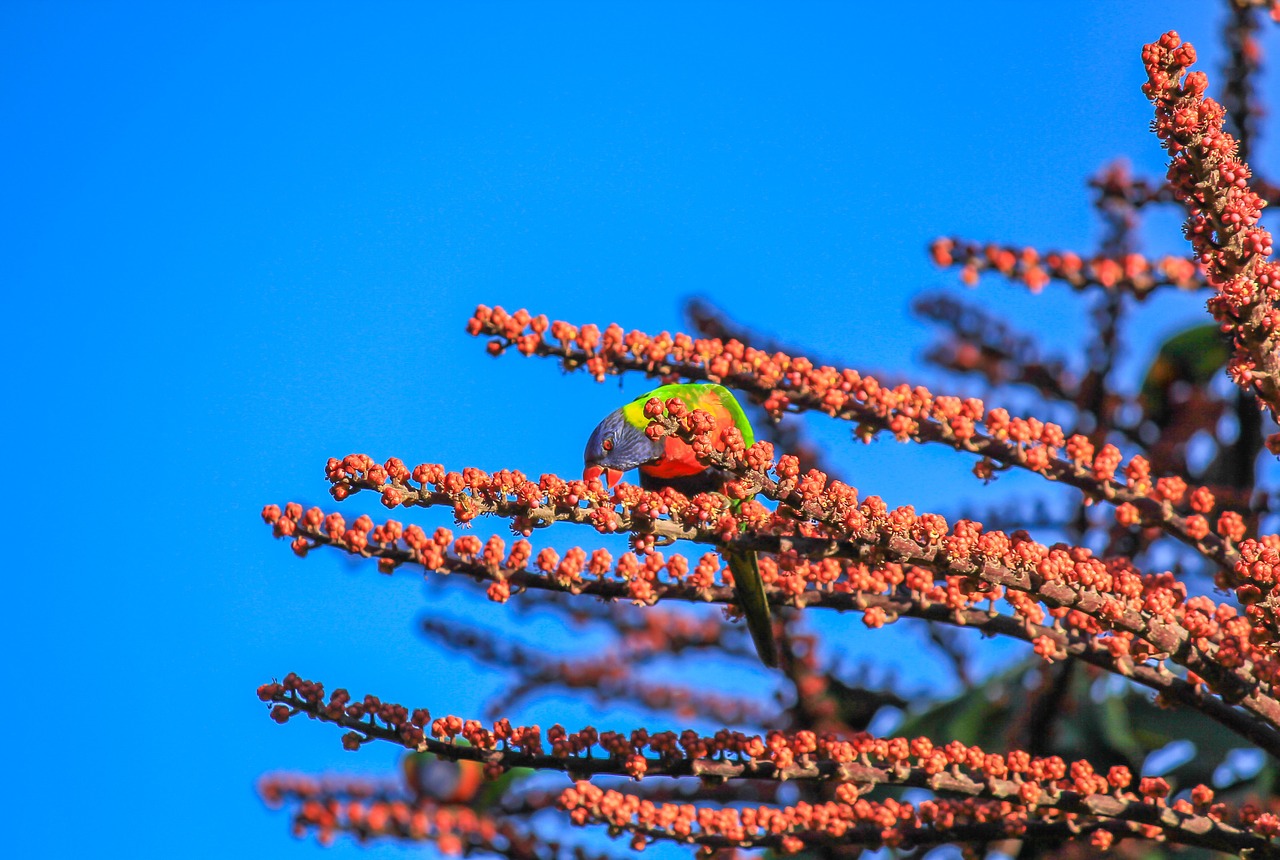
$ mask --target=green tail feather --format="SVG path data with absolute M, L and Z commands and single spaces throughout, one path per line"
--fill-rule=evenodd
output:
M 778 667 L 778 657 L 770 610 L 758 564 L 756 551 L 724 554 L 735 583 L 735 595 L 745 615 L 749 631 L 761 661 L 770 668 Z

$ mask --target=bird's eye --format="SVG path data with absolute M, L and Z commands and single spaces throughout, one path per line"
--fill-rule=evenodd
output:
M 614 444 L 613 437 L 609 436 L 603 440 L 602 445 L 603 450 L 607 452 L 613 450 Z

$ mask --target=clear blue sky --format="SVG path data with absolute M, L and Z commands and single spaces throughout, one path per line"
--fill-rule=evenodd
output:
M 931 333 L 907 313 L 911 295 L 955 280 L 930 268 L 923 246 L 941 233 L 1088 251 L 1098 236 L 1083 179 L 1121 154 L 1147 175 L 1163 172 L 1141 85 L 1140 44 L 1175 26 L 1217 73 L 1219 15 L 1201 2 L 1113 4 L 735 4 L 359 4 L 141 4 L 7 2 L 0 14 L 0 280 L 7 322 L 3 356 L 10 375 L 8 550 L 1 668 L 8 692 L 4 816 L 11 856 L 312 855 L 251 792 L 257 774 L 274 769 L 377 771 L 395 759 L 392 749 L 344 754 L 330 726 L 271 723 L 252 691 L 288 670 L 437 710 L 473 715 L 496 679 L 413 635 L 424 592 L 409 574 L 386 579 L 322 554 L 300 563 L 259 522 L 265 502 L 325 502 L 324 459 L 349 452 L 540 473 L 577 471 L 583 437 L 625 393 L 517 356 L 493 362 L 461 329 L 477 301 L 650 330 L 681 327 L 680 299 L 704 294 L 758 329 L 860 368 L 893 370 L 930 382 L 918 359 Z M 983 493 L 959 458 L 918 446 L 849 445 L 846 426 L 813 425 L 864 492 L 944 513 Z M 988 282 L 965 297 L 999 308 L 1061 350 L 1076 351 L 1086 304 L 1057 287 L 1032 300 L 1019 289 Z M 1129 371 L 1148 359 L 1153 340 L 1196 319 L 1198 300 L 1172 296 L 1148 302 Z M 433 592 L 437 610 L 500 627 L 510 612 L 447 589 Z M 938 676 L 933 655 L 901 650 L 888 664 L 912 686 Z M 609 719 L 553 699 L 530 707 L 531 720 Z M 851 663 L 889 642 L 841 620 Z M 1267 94 L 1275 103 L 1280 44 L 1269 34 Z M 1179 252 L 1177 230 L 1164 229 L 1147 250 Z M 1013 476 L 996 492 L 1029 495 L 1040 486 Z M 573 532 L 544 536 L 560 545 L 589 539 Z

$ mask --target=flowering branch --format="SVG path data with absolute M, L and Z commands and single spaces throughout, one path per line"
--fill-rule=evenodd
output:
M 898 805 L 865 803 L 864 811 L 872 823 L 852 824 L 838 818 L 833 833 L 797 825 L 768 807 L 715 811 L 695 807 L 699 820 L 696 824 L 669 813 L 665 805 L 656 811 L 665 818 L 678 819 L 674 825 L 649 824 L 623 818 L 632 812 L 615 799 L 616 792 L 605 792 L 600 798 L 605 806 L 598 810 L 573 797 L 573 810 L 582 824 L 607 824 L 612 830 L 633 833 L 632 849 L 642 849 L 648 842 L 664 840 L 701 846 L 704 852 L 742 848 L 769 848 L 784 855 L 812 849 L 832 849 L 846 844 L 875 849 L 886 847 L 907 850 L 946 844 L 985 844 L 1013 839 L 1043 839 L 1060 841 L 1090 836 L 1094 847 L 1107 848 L 1129 831 L 1128 824 L 1096 822 L 1090 824 L 1020 821 L 1006 828 L 1001 818 L 1015 812 L 1013 804 L 942 801 L 927 808 L 945 824 L 898 824 Z M 741 825 L 742 820 L 769 821 L 771 826 L 785 829 L 777 834 L 758 826 L 749 830 Z M 827 805 L 806 806 L 804 810 L 829 819 L 832 811 Z M 886 829 L 882 821 L 895 823 Z
M 608 860 L 609 854 L 587 854 L 579 847 L 542 839 L 511 819 L 513 815 L 535 811 L 532 805 L 523 810 L 505 809 L 481 813 L 463 805 L 406 796 L 403 790 L 359 781 L 324 781 L 284 774 L 263 778 L 258 791 L 269 806 L 277 807 L 289 803 L 296 804 L 292 826 L 297 837 L 313 831 L 322 845 L 330 844 L 338 833 L 350 834 L 362 842 L 377 838 L 433 844 L 446 856 L 477 852 L 519 860 Z
M 1087 260 L 1072 252 L 1043 252 L 1027 247 L 984 245 L 954 237 L 935 239 L 929 249 L 933 262 L 941 268 L 960 267 L 962 280 L 969 286 L 976 285 L 982 272 L 994 272 L 1038 292 L 1051 281 L 1061 281 L 1077 292 L 1099 288 L 1110 291 L 1130 293 L 1141 300 L 1157 289 L 1199 290 L 1208 286 L 1204 276 L 1190 259 L 1168 256 L 1153 261 L 1140 254 L 1129 253 L 1119 257 L 1097 255 Z
M 740 481 L 725 490 L 741 499 L 757 494 L 783 504 L 772 512 L 753 500 L 742 503 L 738 514 L 731 513 L 729 497 L 702 493 L 691 500 L 670 489 L 657 494 L 623 484 L 610 496 L 598 482 L 567 481 L 545 474 L 537 485 L 515 472 L 486 473 L 476 469 L 446 473 L 441 466 L 419 466 L 412 472 L 395 457 L 382 467 L 363 454 L 330 460 L 328 472 L 337 499 L 364 488 L 379 491 L 385 504 L 451 507 L 461 522 L 487 512 L 510 518 L 517 532 L 562 521 L 590 524 L 600 532 L 630 531 L 645 551 L 659 538 L 771 552 L 795 552 L 810 558 L 834 557 L 918 567 L 967 580 L 978 594 L 996 586 L 1031 595 L 1063 610 L 1075 609 L 1096 620 L 1099 629 L 1118 629 L 1147 641 L 1233 699 L 1239 697 L 1271 722 L 1280 725 L 1280 705 L 1251 691 L 1280 677 L 1280 666 L 1272 655 L 1253 646 L 1248 631 L 1232 631 L 1227 619 L 1207 626 L 1192 614 L 1192 628 L 1183 627 L 1178 616 L 1184 612 L 1202 613 L 1198 600 L 1183 607 L 1184 593 L 1158 581 L 1151 587 L 1125 562 L 1104 563 L 1082 547 L 1046 547 L 1019 533 L 984 532 L 979 524 L 961 520 L 953 529 L 937 514 L 916 515 L 910 507 L 889 511 L 876 496 L 859 505 L 856 490 L 812 470 L 801 481 L 794 457 L 773 461 L 771 444 L 762 442 L 745 451 L 716 452 L 706 436 L 711 426 L 704 413 L 660 417 L 661 403 L 649 416 L 668 425 L 658 430 L 681 433 L 707 463 L 736 474 Z M 367 543 L 373 521 L 348 529 L 343 517 L 313 509 L 306 513 L 306 525 L 351 542 L 361 551 Z M 441 551 L 421 530 L 411 525 L 403 534 L 410 549 L 427 554 Z M 578 576 L 586 563 L 585 552 L 577 551 L 564 576 Z M 291 535 L 303 513 L 299 506 L 281 528 Z M 632 598 L 647 602 L 645 578 L 629 577 L 641 589 Z M 612 558 L 595 552 L 591 564 L 607 569 Z M 1163 595 L 1156 601 L 1142 593 L 1153 586 Z M 1201 630 L 1211 633 L 1203 649 L 1198 644 Z M 294 550 L 306 552 L 307 540 L 299 537 Z M 271 507 L 263 517 L 279 519 L 279 508 Z M 666 562 L 658 556 L 646 562 L 661 569 Z M 491 564 L 499 563 L 503 546 L 497 545 Z M 1218 659 L 1217 651 L 1226 648 L 1231 660 Z
M 721 729 L 713 738 L 693 733 L 633 731 L 629 737 L 588 727 L 572 734 L 555 725 L 547 734 L 552 753 L 545 753 L 539 726 L 513 727 L 505 719 L 494 723 L 492 731 L 452 716 L 432 720 L 428 711 L 383 702 L 371 695 L 357 702 L 344 690 L 335 690 L 326 704 L 323 685 L 288 675 L 283 682 L 264 684 L 257 693 L 263 702 L 275 702 L 271 717 L 281 724 L 300 714 L 348 728 L 343 744 L 352 749 L 377 738 L 448 759 L 483 762 L 491 773 L 518 767 L 564 771 L 581 781 L 592 775 L 628 776 L 633 779 L 692 776 L 715 779 L 818 780 L 835 782 L 837 798 L 852 812 L 861 794 L 880 784 L 913 787 L 966 797 L 1008 801 L 1011 816 L 1028 806 L 1040 813 L 1050 809 L 1148 825 L 1170 841 L 1217 846 L 1221 850 L 1270 850 L 1271 838 L 1280 832 L 1280 819 L 1263 813 L 1245 831 L 1227 822 L 1232 813 L 1225 804 L 1213 804 L 1213 791 L 1202 784 L 1192 790 L 1192 799 L 1166 803 L 1171 787 L 1161 778 L 1142 778 L 1135 788 L 1128 767 L 1114 766 L 1103 776 L 1084 760 L 1068 764 L 1056 756 L 1042 758 L 1015 751 L 1005 756 L 956 742 L 940 746 L 926 738 L 876 738 L 864 732 L 847 739 L 805 731 L 793 733 L 770 732 L 766 738 Z M 596 788 L 580 781 L 574 791 L 588 803 Z M 567 807 L 581 807 L 567 791 L 561 802 Z M 594 757 L 596 747 L 608 756 Z M 469 745 L 454 743 L 460 735 Z
M 647 804 L 615 790 L 604 790 L 586 781 L 564 791 L 560 803 L 577 825 L 597 823 L 637 835 L 632 847 L 643 847 L 646 840 L 666 840 L 699 845 L 709 849 L 733 847 L 772 848 L 788 854 L 814 848 L 854 845 L 907 849 L 954 842 L 979 844 L 1010 839 L 1076 838 L 1091 834 L 1093 847 L 1104 850 L 1126 836 L 1265 857 L 1276 856 L 1269 835 L 1270 817 L 1264 822 L 1261 835 L 1225 824 L 1207 833 L 1202 816 L 1173 814 L 1154 806 L 1129 807 L 1109 796 L 1084 798 L 1076 804 L 1028 806 L 1007 801 L 964 799 L 901 803 L 896 800 L 804 803 L 782 809 L 771 807 L 714 809 L 686 804 Z

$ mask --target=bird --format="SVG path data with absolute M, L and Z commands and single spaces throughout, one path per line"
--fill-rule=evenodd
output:
M 474 799 L 483 782 L 483 765 L 470 760 L 449 761 L 443 760 L 430 753 L 420 752 L 406 755 L 401 761 L 406 786 L 412 794 L 419 798 L 428 797 L 442 803 L 469 803 Z
M 745 447 L 754 444 L 754 432 L 741 406 L 730 391 L 720 384 L 683 383 L 665 385 L 646 393 L 606 416 L 593 431 L 584 450 L 584 481 L 602 477 L 607 487 L 612 488 L 627 470 L 640 469 L 640 487 L 654 492 L 668 486 L 690 497 L 702 492 L 722 492 L 731 474 L 699 463 L 690 444 L 673 435 L 652 440 L 645 432 L 650 420 L 644 414 L 645 404 L 654 397 L 664 403 L 676 397 L 690 410 L 704 410 L 717 422 L 712 437 L 718 444 L 722 431 L 734 426 L 741 434 Z M 719 548 L 734 578 L 734 590 L 759 657 L 767 667 L 776 668 L 779 660 L 770 611 L 755 551 Z M 735 511 L 742 502 L 733 500 Z
M 477 811 L 488 809 L 501 801 L 515 782 L 533 772 L 527 768 L 512 768 L 495 779 L 486 778 L 484 764 L 463 758 L 456 761 L 441 759 L 429 752 L 415 752 L 405 755 L 401 762 L 405 787 L 416 800 L 428 799 L 437 803 L 468 806 Z M 464 742 L 458 741 L 459 745 L 466 746 Z

